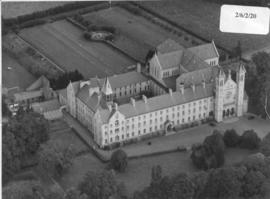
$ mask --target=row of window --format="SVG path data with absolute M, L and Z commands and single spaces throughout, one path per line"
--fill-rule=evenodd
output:
M 134 137 L 135 135 L 134 130 L 132 133 L 128 132 L 126 134 L 118 135 L 119 131 L 119 129 L 116 129 L 115 132 L 116 134 L 117 132 L 116 136 L 111 137 L 104 140 L 106 144 L 119 141 L 121 137 L 121 140 L 128 139 Z M 196 121 L 196 116 L 192 116 L 194 117 L 188 117 L 186 122 L 184 117 L 181 121 L 181 124 L 185 124 L 183 123 L 188 122 Z M 163 126 L 162 124 L 158 126 L 161 128 L 158 129 L 158 127 L 157 125 L 150 127 L 149 128 L 149 132 L 151 132 L 156 131 L 163 128 Z M 142 130 L 138 130 L 138 135 L 135 136 L 139 136 L 147 133 L 147 129 L 145 128 L 141 131 Z M 206 113 L 202 113 L 204 114 L 199 114 L 197 119 L 202 119 L 206 118 Z M 180 125 L 180 120 L 177 120 L 176 124 L 179 125 Z M 106 135 L 107 135 L 106 131 L 105 134 Z M 124 130 L 123 128 L 122 130 Z

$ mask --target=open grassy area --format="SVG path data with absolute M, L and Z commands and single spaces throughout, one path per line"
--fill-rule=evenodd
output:
M 156 46 L 168 38 L 171 38 L 188 48 L 189 44 L 183 39 L 172 33 L 151 22 L 140 16 L 133 14 L 122 8 L 118 7 L 113 7 L 111 8 L 102 10 L 88 14 L 84 15 L 84 18 L 88 20 L 93 24 L 104 25 L 109 25 L 115 27 L 118 33 L 114 42 L 117 46 L 138 59 L 144 60 L 148 51 Z
M 13 58 L 4 51 L 2 51 L 2 79 L 3 87 L 7 88 L 11 88 L 18 87 L 22 89 L 26 89 L 29 85 L 35 81 L 35 77 L 32 75 L 22 66 Z
M 82 31 L 65 20 L 61 20 L 53 23 L 22 30 L 20 36 L 30 43 L 62 68 L 68 71 L 74 70 L 76 69 L 83 74 L 85 78 L 93 77 L 96 76 L 103 77 L 107 75 L 111 75 L 121 73 L 126 69 L 126 67 L 135 64 L 132 60 L 103 43 L 97 42 L 91 42 L 87 41 L 83 38 Z
M 117 173 L 116 177 L 119 182 L 124 182 L 127 188 L 128 192 L 131 197 L 134 191 L 140 190 L 149 185 L 151 178 L 151 168 L 156 165 L 160 165 L 163 170 L 163 175 L 167 175 L 172 176 L 182 172 L 193 172 L 198 171 L 193 165 L 190 157 L 190 153 L 186 152 L 176 152 L 172 153 L 144 158 L 129 160 L 127 169 L 125 173 Z M 83 178 L 86 173 L 91 170 L 96 172 L 101 171 L 106 168 L 106 164 L 103 164 L 91 154 L 87 154 L 74 159 L 72 168 L 68 172 L 61 180 L 60 184 L 66 189 L 70 187 L 76 187 Z M 231 165 L 242 160 L 244 158 L 254 152 L 243 149 L 226 149 L 226 160 L 225 165 Z
M 265 47 L 270 45 L 270 39 L 269 35 L 255 35 L 243 34 L 223 33 L 219 30 L 220 8 L 221 4 L 203 0 L 168 0 L 164 1 L 153 1 L 149 2 L 145 1 L 140 2 L 140 4 L 145 6 L 150 9 L 162 15 L 172 21 L 206 39 L 210 40 L 214 39 L 217 44 L 226 48 L 231 49 L 236 46 L 238 41 L 241 41 L 243 52 L 255 50 Z

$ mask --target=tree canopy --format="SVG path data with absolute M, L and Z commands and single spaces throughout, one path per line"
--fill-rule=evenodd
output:
M 117 149 L 119 150 L 114 151 L 112 154 L 110 162 L 113 169 L 120 172 L 124 172 L 126 168 L 128 163 L 127 154 L 121 149 Z

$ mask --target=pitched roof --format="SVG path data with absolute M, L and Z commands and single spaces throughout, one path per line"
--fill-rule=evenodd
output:
M 195 88 L 195 92 L 193 92 L 192 88 L 186 88 L 185 87 L 184 94 L 179 93 L 181 92 L 173 92 L 172 95 L 168 94 L 157 96 L 150 98 L 147 99 L 147 103 L 146 103 L 142 100 L 136 101 L 134 107 L 131 103 L 125 104 L 118 106 L 118 110 L 127 118 L 133 117 L 139 115 L 167 108 L 178 105 L 201 99 L 213 96 L 213 91 L 214 85 L 211 83 L 205 85 L 205 89 L 202 85 L 197 85 Z M 101 113 L 101 118 L 103 122 L 103 123 L 107 123 L 110 116 L 110 114 L 109 110 L 102 110 Z
M 189 50 L 185 50 L 182 57 L 181 61 L 181 65 L 183 66 L 184 71 L 192 72 L 190 71 L 192 71 L 201 69 L 209 67 L 209 65 L 201 59 L 195 54 Z
M 60 104 L 58 100 L 57 99 L 53 99 L 53 100 L 46 101 L 44 102 L 36 103 L 32 104 L 32 106 L 34 110 L 35 111 L 41 113 L 42 113 L 55 110 L 59 109 L 61 105 Z
M 101 90 L 104 94 L 109 95 L 113 93 L 110 83 L 108 79 L 108 77 L 106 77 Z
M 157 46 L 156 49 L 159 53 L 163 54 L 176 51 L 180 51 L 184 49 L 184 47 L 179 44 L 175 41 L 169 38 L 170 39 L 167 39 Z
M 182 50 L 180 51 L 176 51 L 164 54 L 159 54 L 158 52 L 157 57 L 159 62 L 162 68 L 165 69 L 176 67 L 179 67 L 182 59 L 183 52 Z
M 38 90 L 36 91 L 31 91 L 23 92 L 15 93 L 14 95 L 15 101 L 20 101 L 34 98 L 42 96 L 43 92 L 42 90 Z
M 105 101 L 101 96 L 101 94 L 95 93 L 91 96 L 89 94 L 89 87 L 90 86 L 86 85 L 82 87 L 78 93 L 77 97 L 88 107 L 94 112 L 96 112 L 98 108 L 107 108 L 106 102 Z
M 218 73 L 218 68 L 219 70 L 220 66 L 208 66 L 207 68 L 199 69 L 201 70 L 196 70 L 194 71 L 181 74 L 177 79 L 177 83 L 178 82 L 184 83 L 185 86 L 189 86 L 192 84 L 199 84 L 203 82 L 201 81 L 205 81 L 206 83 L 210 82 L 216 77 Z
M 189 48 L 188 49 L 195 54 L 200 58 L 203 60 L 211 59 L 212 58 L 219 57 L 219 55 L 215 45 L 213 41 L 210 43 L 204 44 L 197 46 Z

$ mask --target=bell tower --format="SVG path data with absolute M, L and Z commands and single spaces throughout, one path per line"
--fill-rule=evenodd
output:
M 236 76 L 237 89 L 236 102 L 236 113 L 237 117 L 239 117 L 243 115 L 243 107 L 244 95 L 245 79 L 245 75 L 246 71 L 244 65 L 241 63 L 238 68 L 238 70 Z
M 219 69 L 217 78 L 216 76 L 215 85 L 215 96 L 214 113 L 215 119 L 217 122 L 221 122 L 223 119 L 223 104 L 224 92 L 225 75 L 224 71 L 220 68 Z

